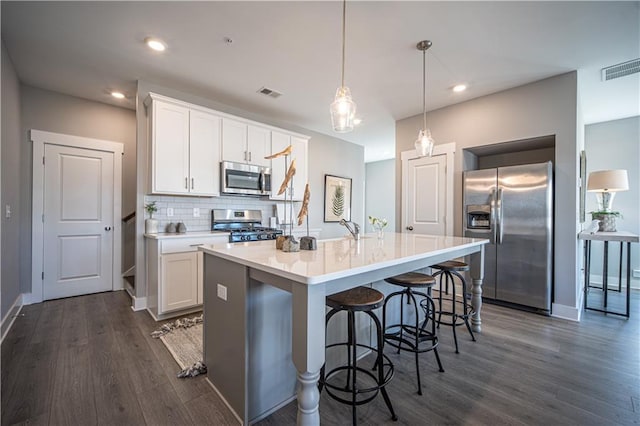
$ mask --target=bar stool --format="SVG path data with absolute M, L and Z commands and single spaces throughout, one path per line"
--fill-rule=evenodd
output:
M 456 351 L 459 354 L 456 330 L 458 326 L 465 324 L 473 342 L 476 340 L 469 322 L 469 316 L 473 314 L 473 309 L 470 305 L 467 299 L 467 292 L 466 281 L 460 272 L 469 271 L 469 266 L 463 262 L 451 260 L 430 267 L 439 271 L 433 274 L 434 278 L 439 276 L 438 310 L 436 310 L 437 318 L 435 321 L 438 325 L 444 324 L 452 327 Z M 460 279 L 462 286 L 462 300 L 457 300 L 454 276 Z M 453 295 L 449 298 L 443 298 L 443 277 L 445 286 L 445 293 L 447 292 L 450 281 Z M 451 311 L 443 310 L 443 300 L 447 300 L 451 301 Z M 462 304 L 463 313 L 458 313 L 456 308 L 457 304 Z M 442 315 L 451 317 L 450 321 L 442 320 Z M 423 306 L 426 312 L 428 307 Z
M 397 349 L 397 354 L 401 351 L 411 352 L 415 354 L 415 360 L 417 376 L 418 394 L 422 394 L 418 354 L 430 351 L 434 352 L 440 372 L 444 372 L 437 349 L 438 343 L 434 320 L 435 304 L 430 296 L 431 288 L 435 283 L 435 278 L 429 275 L 416 272 L 410 272 L 385 279 L 387 283 L 403 287 L 403 290 L 391 293 L 386 297 L 383 307 L 383 324 L 385 343 Z M 387 325 L 387 306 L 392 299 L 400 294 L 400 323 Z M 408 305 L 412 303 L 415 314 L 415 320 L 413 324 L 405 323 L 403 304 L 406 295 Z M 425 320 L 420 325 L 419 312 L 416 296 L 424 298 L 420 303 L 425 305 Z M 426 293 L 414 289 L 428 289 Z M 431 319 L 430 329 L 426 326 Z
M 326 346 L 327 349 L 332 347 L 347 346 L 347 365 L 339 366 L 325 374 L 325 366 L 322 367 L 319 382 L 320 391 L 325 388 L 328 395 L 337 401 L 352 406 L 352 422 L 356 426 L 356 407 L 368 403 L 381 393 L 394 421 L 398 420 L 385 387 L 390 381 L 394 374 L 394 366 L 388 357 L 383 354 L 384 344 L 383 329 L 378 318 L 373 311 L 383 305 L 384 295 L 377 290 L 367 287 L 358 287 L 328 296 L 325 303 L 333 309 L 325 316 L 327 326 L 332 316 L 341 311 L 346 311 L 348 315 L 348 334 L 347 341 Z M 373 321 L 376 328 L 377 348 L 356 342 L 355 312 L 365 312 Z M 376 354 L 375 371 L 357 366 L 357 348 L 364 348 L 370 350 Z M 346 371 L 346 381 L 340 378 L 340 373 Z

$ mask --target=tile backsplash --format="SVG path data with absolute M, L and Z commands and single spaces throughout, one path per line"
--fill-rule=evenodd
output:
M 210 230 L 211 222 L 211 209 L 253 209 L 262 211 L 262 226 L 269 226 L 269 218 L 276 215 L 276 202 L 272 200 L 249 197 L 224 196 L 207 198 L 176 196 L 146 195 L 144 203 L 146 204 L 155 200 L 158 210 L 153 217 L 159 220 L 159 228 L 160 232 L 165 232 L 166 226 L 171 222 L 175 223 L 182 222 L 186 225 L 187 231 L 205 231 Z M 199 208 L 200 217 L 193 217 L 193 208 Z M 173 208 L 174 212 L 172 217 L 167 216 L 167 208 Z M 145 211 L 145 219 L 149 217 Z

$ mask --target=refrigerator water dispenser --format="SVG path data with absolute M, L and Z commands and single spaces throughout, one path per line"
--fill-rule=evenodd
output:
M 467 229 L 490 229 L 491 225 L 490 218 L 491 220 L 491 211 L 489 205 L 467 205 Z

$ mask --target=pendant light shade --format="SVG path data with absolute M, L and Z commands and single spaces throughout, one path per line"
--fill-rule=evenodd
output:
M 435 142 L 432 137 L 430 129 L 427 128 L 426 115 L 426 51 L 432 46 L 432 42 L 428 40 L 423 40 L 418 43 L 416 47 L 423 53 L 423 127 L 419 132 L 418 138 L 415 142 L 416 155 L 419 157 L 432 156 L 433 148 Z
M 330 109 L 332 125 L 335 132 L 344 133 L 352 131 L 354 127 L 354 120 L 356 112 L 356 104 L 352 99 L 350 89 L 344 85 L 345 54 L 345 42 L 346 20 L 346 0 L 343 0 L 342 41 L 342 57 L 341 86 L 337 89 L 334 102 L 331 104 Z
M 332 124 L 334 131 L 341 133 L 349 132 L 353 130 L 356 105 L 352 99 L 350 89 L 347 87 L 342 86 L 337 89 L 335 99 L 330 108 Z

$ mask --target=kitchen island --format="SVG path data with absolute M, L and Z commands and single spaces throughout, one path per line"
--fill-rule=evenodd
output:
M 259 420 L 292 400 L 297 394 L 298 406 L 297 424 L 319 425 L 319 392 L 317 386 L 320 370 L 325 361 L 325 296 L 361 285 L 367 285 L 401 273 L 422 269 L 443 261 L 470 255 L 473 306 L 472 329 L 481 332 L 481 302 L 485 239 L 422 235 L 403 233 L 387 233 L 383 240 L 367 234 L 358 241 L 346 238 L 318 242 L 318 250 L 287 253 L 276 250 L 274 241 L 228 244 L 206 245 L 199 248 L 204 254 L 204 358 L 208 368 L 208 379 L 244 425 Z

